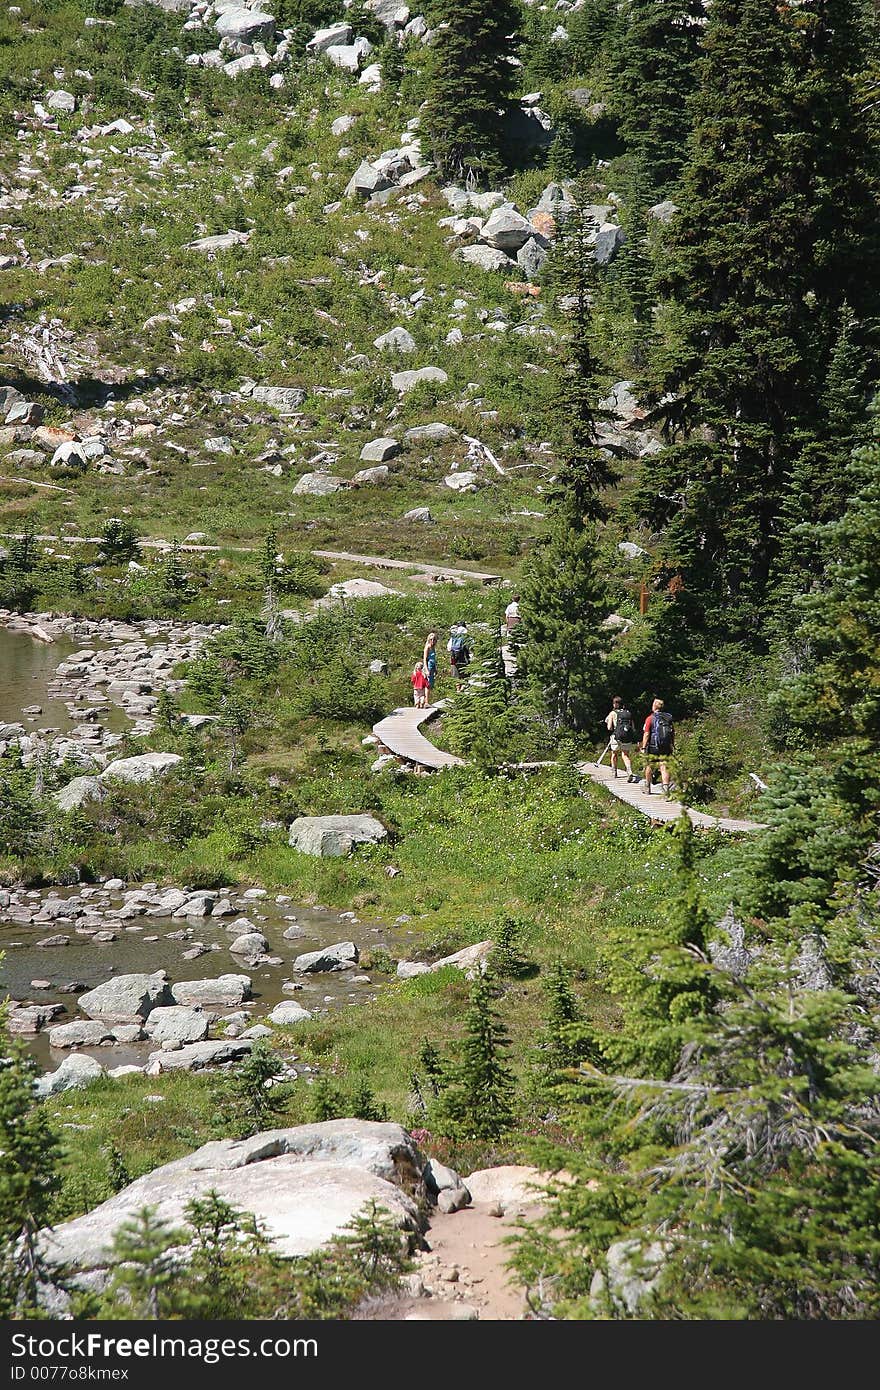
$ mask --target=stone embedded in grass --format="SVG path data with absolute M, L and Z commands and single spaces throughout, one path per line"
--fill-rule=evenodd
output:
M 104 1069 L 98 1061 L 86 1054 L 75 1053 L 65 1058 L 56 1071 L 45 1074 L 36 1081 L 34 1089 L 37 1096 L 41 1098 L 71 1089 L 77 1089 L 88 1085 L 104 1076 Z
M 302 476 L 292 490 L 295 495 L 327 496 L 338 491 L 346 485 L 346 480 L 329 474 L 313 472 Z
M 268 1016 L 270 1021 L 279 1026 L 287 1026 L 310 1020 L 312 1016 L 311 1012 L 305 1009 L 294 1001 L 286 999 L 275 1006 Z
M 383 437 L 367 442 L 363 447 L 360 454 L 360 461 L 381 464 L 394 457 L 401 452 L 401 445 L 396 439 L 389 437 Z
M 397 372 L 392 374 L 391 379 L 392 387 L 401 394 L 407 393 L 424 382 L 436 383 L 441 385 L 448 382 L 448 376 L 446 372 L 436 367 L 428 366 L 422 368 Z
M 184 760 L 180 755 L 162 752 L 152 752 L 125 759 L 119 759 L 110 763 L 100 775 L 102 781 L 118 780 L 135 783 L 144 783 L 164 774 Z
M 349 854 L 356 844 L 376 844 L 387 838 L 387 831 L 380 821 L 368 814 L 299 817 L 291 825 L 289 833 L 289 845 L 305 854 L 324 857 L 336 857 Z
M 399 353 L 408 354 L 416 350 L 416 341 L 410 332 L 402 327 L 398 326 L 381 335 L 374 339 L 374 346 L 383 351 L 394 351 Z

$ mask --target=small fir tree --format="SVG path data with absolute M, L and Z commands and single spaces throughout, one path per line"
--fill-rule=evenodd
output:
M 449 1067 L 436 1108 L 437 1122 L 442 1131 L 454 1137 L 487 1140 L 498 1139 L 513 1123 L 514 1080 L 506 1061 L 508 1042 L 507 1033 L 494 1007 L 490 985 L 483 976 L 478 976 L 471 988 L 465 1036 L 459 1048 L 457 1062 Z

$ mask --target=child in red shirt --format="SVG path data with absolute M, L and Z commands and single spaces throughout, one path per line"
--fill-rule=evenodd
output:
M 428 708 L 428 692 L 430 685 L 429 677 L 425 671 L 424 662 L 419 660 L 416 665 L 410 678 L 413 688 L 414 705 L 418 708 Z

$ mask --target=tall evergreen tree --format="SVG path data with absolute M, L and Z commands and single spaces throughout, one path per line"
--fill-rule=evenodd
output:
M 841 518 L 818 527 L 802 526 L 798 532 L 803 548 L 819 552 L 825 563 L 825 572 L 818 588 L 797 599 L 793 610 L 799 621 L 794 640 L 799 654 L 800 672 L 784 680 L 774 702 L 788 727 L 809 745 L 841 738 L 839 778 L 846 779 L 852 799 L 851 809 L 871 818 L 880 807 L 880 774 L 877 770 L 876 750 L 880 736 L 880 548 L 880 414 L 875 407 L 873 440 L 855 451 L 844 475 L 849 501 Z
M 862 325 L 869 325 L 879 292 L 875 162 L 857 100 L 856 77 L 862 61 L 854 0 L 809 0 L 795 8 L 767 4 L 765 0 L 715 0 L 709 12 L 688 160 L 677 196 L 682 210 L 670 226 L 667 266 L 661 279 L 673 341 L 662 377 L 663 415 L 672 447 L 650 460 L 645 475 L 644 508 L 654 524 L 667 526 L 668 556 L 701 609 L 735 635 L 754 629 L 755 614 L 765 607 L 767 582 L 779 547 L 781 505 L 792 466 L 810 438 L 822 438 L 825 428 L 819 407 L 846 302 Z
M 629 153 L 633 179 L 637 179 L 647 204 L 670 194 L 683 165 L 691 120 L 689 103 L 697 84 L 696 68 L 705 21 L 705 0 L 628 0 L 623 12 L 614 77 L 614 105 L 619 115 L 619 129 Z
M 463 180 L 471 173 L 476 179 L 491 179 L 502 171 L 503 110 L 515 87 L 515 69 L 510 60 L 515 56 L 520 12 L 513 0 L 431 0 L 430 20 L 434 35 L 429 49 L 426 76 L 426 99 L 420 124 L 426 149 L 442 176 Z
M 0 1317 L 33 1316 L 37 1310 L 39 1284 L 48 1279 L 48 1264 L 38 1239 L 40 1230 L 50 1224 L 53 1198 L 61 1184 L 58 1170 L 59 1146 L 42 1106 L 35 1100 L 33 1087 L 38 1068 L 19 1044 L 11 1045 L 3 1032 L 4 1057 L 0 1058 L 0 1212 Z

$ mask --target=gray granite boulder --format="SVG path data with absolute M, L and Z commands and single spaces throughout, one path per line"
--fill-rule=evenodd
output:
M 226 974 L 220 977 L 178 982 L 173 984 L 170 989 L 171 999 L 175 1004 L 196 1007 L 236 1007 L 251 997 L 251 978 L 241 974 Z
M 171 1002 L 168 985 L 163 971 L 153 974 L 127 974 L 113 978 L 80 996 L 78 1002 L 80 1009 L 89 1017 L 107 1023 L 140 1023 L 156 1007 Z
M 356 945 L 350 941 L 335 944 L 302 954 L 295 959 L 292 968 L 299 973 L 317 973 L 336 972 L 353 968 L 359 962 L 359 952 Z
M 82 1088 L 101 1078 L 105 1075 L 104 1069 L 97 1060 L 85 1054 L 74 1053 L 64 1059 L 60 1066 L 53 1072 L 45 1074 L 36 1081 L 34 1089 L 37 1096 L 43 1098 L 68 1090 Z
M 185 1044 L 200 1042 L 207 1036 L 209 1024 L 207 1015 L 196 1009 L 180 1005 L 160 1006 L 152 1011 L 146 1022 L 146 1031 L 154 1042 L 161 1043 L 169 1041 Z
M 100 775 L 103 782 L 116 780 L 133 783 L 145 783 L 163 775 L 183 761 L 181 755 L 164 752 L 152 752 L 128 758 L 115 760 L 109 764 Z
M 187 1156 L 152 1170 L 89 1213 L 41 1233 L 42 1250 L 51 1261 L 81 1272 L 107 1270 L 111 1261 L 113 1237 L 120 1226 L 146 1205 L 153 1207 L 159 1220 L 176 1228 L 183 1224 L 185 1205 L 215 1189 L 229 1204 L 253 1214 L 265 1229 L 279 1255 L 296 1258 L 325 1246 L 372 1199 L 389 1211 L 401 1229 L 418 1230 L 420 1216 L 412 1193 L 419 1191 L 424 1160 L 411 1137 L 398 1125 L 346 1119 L 265 1132 L 243 1141 L 214 1141 Z
M 299 817 L 290 825 L 289 838 L 290 846 L 302 853 L 323 857 L 337 857 L 349 854 L 356 844 L 377 844 L 387 837 L 387 830 L 376 818 L 368 814 Z

